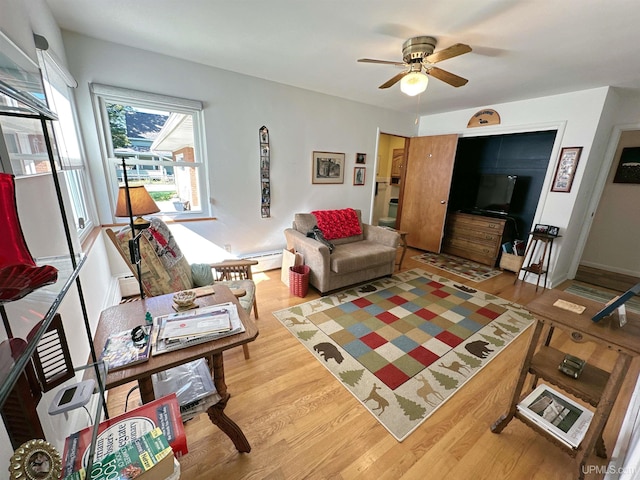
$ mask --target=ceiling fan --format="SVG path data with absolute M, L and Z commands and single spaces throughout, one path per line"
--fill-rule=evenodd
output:
M 387 64 L 405 67 L 406 69 L 378 87 L 385 90 L 401 80 L 401 90 L 405 93 L 412 96 L 423 92 L 426 88 L 428 81 L 427 74 L 456 87 L 464 86 L 469 80 L 439 68 L 433 64 L 473 51 L 471 47 L 465 44 L 458 43 L 434 53 L 437 42 L 435 38 L 428 36 L 417 36 L 404 41 L 402 50 L 403 56 L 403 62 L 380 60 L 364 58 L 358 60 L 358 62 L 366 63 Z

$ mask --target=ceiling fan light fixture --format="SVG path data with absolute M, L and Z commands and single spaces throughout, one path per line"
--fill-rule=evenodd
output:
M 400 84 L 400 88 L 402 92 L 409 96 L 414 96 L 419 94 L 425 91 L 427 87 L 428 83 L 428 76 L 421 72 L 410 72 L 402 78 Z

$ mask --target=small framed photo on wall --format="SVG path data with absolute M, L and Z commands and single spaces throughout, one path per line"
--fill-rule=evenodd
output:
M 356 164 L 365 164 L 366 162 L 366 154 L 364 153 L 357 153 L 356 156 Z
M 365 180 L 366 168 L 364 167 L 354 167 L 354 174 L 353 185 L 358 185 L 360 186 L 365 185 Z
M 581 152 L 583 147 L 566 147 L 561 150 L 551 190 L 553 192 L 570 192 L 572 184 L 576 171 Z

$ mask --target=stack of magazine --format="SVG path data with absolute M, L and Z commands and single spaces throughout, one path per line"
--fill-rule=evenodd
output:
M 191 419 L 220 401 L 221 397 L 217 392 L 206 361 L 202 358 L 152 375 L 154 394 L 157 399 L 175 392 L 179 404 L 183 422 Z
M 575 449 L 579 446 L 585 435 L 593 416 L 593 412 L 569 398 L 554 390 L 547 385 L 541 384 L 536 389 L 516 406 L 520 414 L 536 424 L 569 447 Z
M 157 355 L 235 334 L 244 332 L 245 328 L 241 321 L 235 303 L 227 302 L 197 309 L 165 315 L 154 318 L 154 337 L 152 354 Z

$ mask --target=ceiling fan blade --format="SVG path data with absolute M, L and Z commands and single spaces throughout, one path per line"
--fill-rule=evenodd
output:
M 386 82 L 379 86 L 379 89 L 384 89 L 388 88 L 392 86 L 399 81 L 406 75 L 411 71 L 407 70 L 396 75 Z
M 428 74 L 444 82 L 456 87 L 464 86 L 469 80 L 451 73 L 447 71 L 441 69 L 437 67 L 432 67 L 427 70 Z
M 401 66 L 407 65 L 403 62 L 390 61 L 382 60 L 371 59 L 365 58 L 363 58 L 356 61 L 364 63 L 385 64 Z
M 458 43 L 427 56 L 424 60 L 432 64 L 467 53 L 471 52 L 472 50 L 470 46 L 465 44 Z

